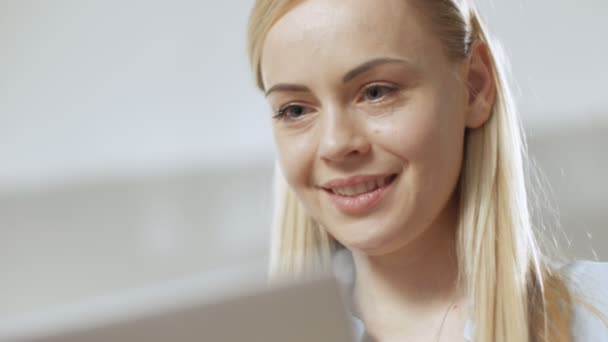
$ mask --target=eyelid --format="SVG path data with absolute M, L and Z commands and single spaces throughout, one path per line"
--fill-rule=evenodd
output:
M 311 107 L 307 105 L 302 103 L 294 102 L 290 102 L 286 104 L 279 107 L 274 113 L 273 117 L 274 119 L 290 121 L 295 121 L 308 114 L 307 110 L 311 111 Z M 288 117 L 285 113 L 285 110 L 293 106 L 299 106 L 303 108 L 304 110 L 304 114 L 297 118 Z
M 297 102 L 291 102 L 287 103 L 278 107 L 278 110 L 277 108 L 276 113 L 283 111 L 287 108 L 294 106 L 307 107 L 307 105 Z
M 390 90 L 389 94 L 399 90 L 401 89 L 401 86 L 400 86 L 396 84 L 387 82 L 380 81 L 376 81 L 374 82 L 368 83 L 361 87 L 358 93 L 357 98 L 358 99 L 365 95 L 365 91 L 372 87 L 381 87 Z

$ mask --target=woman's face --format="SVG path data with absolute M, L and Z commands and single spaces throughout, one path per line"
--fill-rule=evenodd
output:
M 416 9 L 405 0 L 306 0 L 291 10 L 272 27 L 264 43 L 261 63 L 263 84 L 274 114 L 273 128 L 279 161 L 287 181 L 314 219 L 342 244 L 373 254 L 387 253 L 402 247 L 412 241 L 448 212 L 460 172 L 468 99 L 463 80 L 463 63 L 456 63 L 448 59 L 439 40 Z

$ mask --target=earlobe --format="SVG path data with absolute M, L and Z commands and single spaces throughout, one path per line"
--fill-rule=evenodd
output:
M 466 126 L 474 129 L 482 126 L 489 120 L 495 100 L 496 94 L 496 83 L 493 60 L 487 45 L 479 40 L 473 43 L 468 62 L 467 75 L 466 75 L 468 95 L 468 114 L 466 120 Z

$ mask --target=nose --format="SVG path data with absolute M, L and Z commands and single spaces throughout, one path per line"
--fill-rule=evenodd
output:
M 365 132 L 364 123 L 360 122 L 357 118 L 346 111 L 333 109 L 334 110 L 327 110 L 323 116 L 323 126 L 319 144 L 319 153 L 321 158 L 327 161 L 339 162 L 351 159 L 356 156 L 361 156 L 368 153 L 371 145 L 366 136 Z

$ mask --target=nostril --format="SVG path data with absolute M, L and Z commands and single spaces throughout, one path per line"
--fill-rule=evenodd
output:
M 371 147 L 370 143 L 366 137 L 358 132 L 354 131 L 345 124 L 341 124 L 327 130 L 320 140 L 319 153 L 322 159 L 335 162 L 348 160 L 349 159 L 358 158 L 365 155 L 370 151 Z

